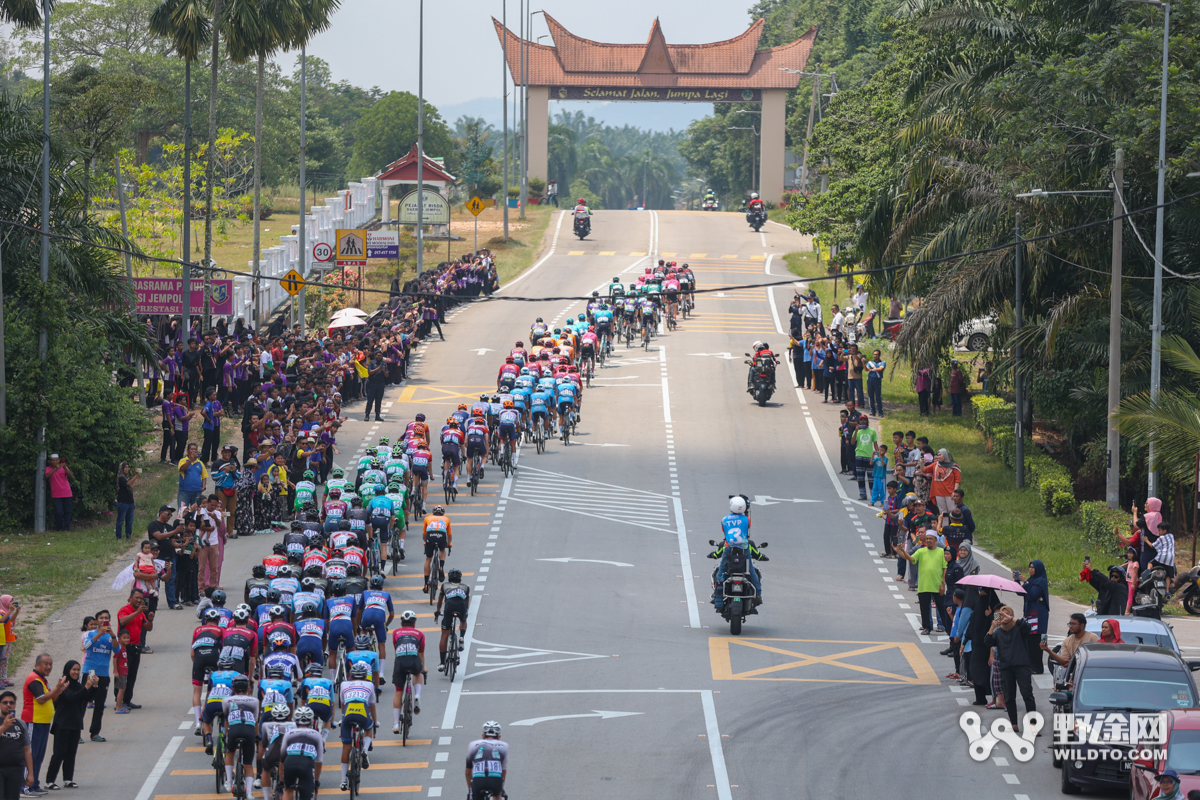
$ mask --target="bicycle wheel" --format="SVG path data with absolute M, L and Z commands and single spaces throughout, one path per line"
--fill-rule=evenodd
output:
M 348 773 L 349 793 L 351 800 L 358 796 L 359 792 L 359 786 L 361 765 L 360 761 L 361 755 L 361 742 L 358 734 L 356 732 L 350 755 L 350 760 Z
M 412 674 L 407 674 L 403 694 L 401 721 L 401 726 L 402 746 L 406 746 L 407 738 L 410 732 L 413 718 L 412 707 Z
M 234 782 L 230 788 L 234 797 L 240 800 L 248 800 L 245 795 L 244 772 L 244 766 L 240 752 L 235 753 Z
M 451 476 L 449 472 L 443 471 L 443 488 L 445 500 L 445 504 L 449 505 L 451 501 Z
M 571 431 L 570 417 L 561 425 L 561 436 L 564 446 L 568 445 Z
M 458 640 L 459 634 L 457 628 L 452 628 L 449 639 L 447 648 L 446 675 L 452 683 L 458 664 L 458 653 L 459 649 Z
M 225 775 L 224 722 L 223 718 L 219 717 L 213 731 L 214 752 L 213 765 L 215 773 L 215 781 L 216 791 L 219 795 L 225 792 Z
M 391 574 L 394 576 L 398 575 L 399 564 L 400 560 L 399 555 L 399 533 L 398 531 L 393 534 L 389 544 L 389 552 L 391 563 Z

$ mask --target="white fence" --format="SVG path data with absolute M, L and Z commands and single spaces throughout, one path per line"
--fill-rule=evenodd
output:
M 278 237 L 281 244 L 261 249 L 260 311 L 265 317 L 291 296 L 280 286 L 279 279 L 295 268 L 305 278 L 313 274 L 312 248 L 320 242 L 334 247 L 337 228 L 360 228 L 376 216 L 377 196 L 376 177 L 366 177 L 359 181 L 350 183 L 348 189 L 338 191 L 337 196 L 324 198 L 325 206 L 314 206 L 306 217 L 306 244 L 299 246 L 299 223 L 291 225 L 291 234 Z M 250 323 L 254 310 L 253 305 L 252 278 L 238 275 L 234 280 L 234 301 L 232 319 L 242 318 Z M 253 260 L 247 262 L 247 272 L 253 272 Z

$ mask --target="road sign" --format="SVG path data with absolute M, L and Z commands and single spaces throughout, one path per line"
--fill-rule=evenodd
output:
M 304 285 L 304 278 L 294 269 L 288 272 L 280 281 L 282 288 L 292 296 L 296 296 L 300 292 Z
M 477 217 L 486 207 L 483 201 L 479 197 L 474 197 L 466 203 L 467 210 Z
M 380 231 L 367 231 L 367 258 L 399 258 L 399 232 L 395 230 L 382 230 Z
M 332 260 L 334 255 L 334 250 L 332 246 L 326 243 L 320 242 L 313 246 L 312 253 L 314 260 L 318 262 L 328 262 Z
M 367 266 L 367 256 L 366 231 L 362 229 L 336 229 L 336 263 L 338 267 L 357 266 Z
M 423 208 L 421 221 L 423 225 L 450 225 L 450 206 L 447 200 L 437 192 L 426 188 L 422 193 L 423 201 Z M 416 225 L 418 216 L 418 192 L 414 189 L 407 194 L 401 199 L 398 212 L 398 223 Z

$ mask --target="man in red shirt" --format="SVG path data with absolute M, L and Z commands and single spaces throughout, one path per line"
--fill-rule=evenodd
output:
M 152 630 L 155 613 L 146 611 L 146 602 L 141 589 L 134 589 L 130 594 L 128 603 L 117 612 L 119 632 L 129 631 L 131 644 L 128 649 L 128 673 L 124 698 L 126 706 L 132 709 L 140 709 L 141 705 L 132 702 L 137 677 L 140 665 L 141 650 L 144 633 Z

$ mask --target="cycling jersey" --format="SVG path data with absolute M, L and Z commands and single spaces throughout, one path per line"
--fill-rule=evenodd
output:
M 292 605 L 294 612 L 293 619 L 296 619 L 306 604 L 311 603 L 315 605 L 319 609 L 323 607 L 324 598 L 323 593 L 312 591 L 301 591 L 292 596 Z
M 264 710 L 268 710 L 278 703 L 284 703 L 289 705 L 295 700 L 291 680 L 283 679 L 267 678 L 260 681 L 258 685 L 258 695 Z
M 498 739 L 480 739 L 469 743 L 466 765 L 471 771 L 473 780 L 484 778 L 501 778 L 506 770 L 507 766 L 508 744 Z
M 380 495 L 372 499 L 368 505 L 368 511 L 371 517 L 378 517 L 389 518 L 393 515 L 394 503 L 387 495 Z
M 207 707 L 219 707 L 222 700 L 233 695 L 232 683 L 236 677 L 245 677 L 245 674 L 232 670 L 219 670 L 211 673 L 208 680 L 209 691 L 207 701 Z
M 435 536 L 445 538 L 449 537 L 451 530 L 451 524 L 448 518 L 441 516 L 429 515 L 424 518 L 423 523 L 423 531 L 426 537 Z
M 298 580 L 294 578 L 274 578 L 270 584 L 270 588 L 279 590 L 281 594 L 281 598 L 280 603 L 285 606 L 291 606 L 293 595 L 300 591 L 300 585 Z
M 337 550 L 343 550 L 357 540 L 356 536 L 352 531 L 348 530 L 337 530 L 330 533 L 330 546 Z
M 324 742 L 319 731 L 309 728 L 296 727 L 284 733 L 280 745 L 280 756 L 286 760 L 283 780 L 287 781 L 293 774 L 299 779 L 298 795 L 312 797 L 313 764 L 322 763 L 325 750 Z M 304 768 L 307 772 L 294 772 L 297 762 L 304 764 Z
M 306 571 L 313 566 L 323 567 L 328 559 L 326 553 L 320 549 L 309 549 L 304 555 L 302 561 L 302 566 Z
M 350 744 L 352 731 L 350 729 L 354 726 L 366 729 L 370 734 L 370 708 L 375 705 L 376 697 L 376 686 L 373 681 L 355 680 L 347 680 L 342 683 L 339 692 L 340 705 L 343 711 L 342 728 L 342 741 L 346 744 Z
M 400 458 L 394 458 L 384 463 L 384 471 L 389 482 L 397 479 L 402 480 L 404 474 L 408 468 L 408 462 Z
M 420 448 L 413 452 L 411 456 L 412 470 L 416 475 L 423 478 L 427 478 L 429 474 L 429 467 L 432 461 L 432 455 L 428 449 Z
M 329 706 L 332 701 L 332 681 L 328 679 L 319 677 L 306 677 L 300 684 L 300 699 L 310 706 L 316 705 Z
M 325 482 L 326 491 L 332 491 L 334 488 L 343 490 L 350 485 L 350 481 L 343 478 L 332 478 Z
M 346 658 L 346 664 L 347 670 L 357 662 L 365 662 L 370 666 L 372 675 L 377 675 L 380 670 L 380 666 L 378 652 L 367 650 L 352 650 L 347 653 Z
M 386 471 L 379 469 L 372 468 L 363 473 L 361 483 L 363 485 L 370 483 L 385 483 L 387 479 Z
M 307 503 L 312 501 L 316 491 L 316 485 L 311 481 L 303 480 L 295 484 L 296 496 L 295 505 L 295 509 L 299 510 Z
M 331 624 L 336 621 L 352 621 L 357 608 L 357 600 L 353 597 L 333 597 L 326 600 L 326 606 L 327 614 Z
M 319 651 L 327 626 L 325 620 L 319 617 L 298 619 L 296 626 L 298 636 L 297 651 L 310 649 L 315 642 Z
M 257 655 L 258 635 L 255 631 L 240 627 L 232 627 L 224 631 L 221 647 L 221 656 L 232 658 L 236 666 L 244 670 L 248 669 L 250 657 Z
M 441 432 L 441 441 L 444 447 L 449 444 L 460 447 L 466 442 L 462 430 L 445 426 Z
M 288 676 L 289 686 L 289 691 L 291 687 L 291 680 L 300 680 L 303 676 L 303 672 L 297 655 L 289 652 L 277 652 L 268 654 L 263 660 L 264 672 L 268 668 L 277 666 L 283 668 Z
M 265 601 L 267 590 L 269 586 L 269 580 L 262 578 L 251 578 L 246 581 L 245 586 L 245 594 L 250 605 L 254 607 Z
M 414 627 L 402 627 L 392 631 L 392 643 L 396 659 L 419 659 L 424 650 L 425 644 L 425 638 L 424 633 Z
M 287 563 L 287 557 L 280 555 L 272 555 L 262 559 L 268 578 L 272 578 L 276 577 L 279 568 Z
M 323 509 L 326 519 L 332 519 L 336 520 L 342 518 L 348 509 L 348 504 L 342 500 L 329 500 L 324 503 Z

